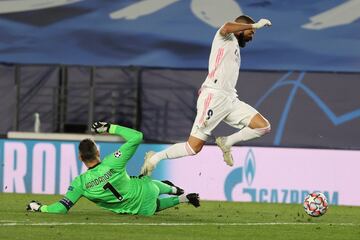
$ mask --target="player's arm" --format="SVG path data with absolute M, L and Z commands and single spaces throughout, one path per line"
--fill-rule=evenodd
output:
M 97 122 L 93 124 L 93 130 L 98 133 L 102 133 L 107 132 L 111 134 L 121 136 L 126 142 L 120 147 L 118 151 L 112 154 L 105 157 L 103 162 L 115 168 L 124 168 L 128 160 L 133 156 L 136 151 L 137 147 L 141 144 L 143 137 L 142 132 L 129 128 L 113 124 L 106 123 L 102 122 Z M 101 127 L 102 124 L 105 127 Z
M 256 23 L 252 24 L 233 22 L 228 22 L 223 25 L 220 30 L 220 34 L 223 36 L 225 36 L 231 33 L 236 33 L 236 32 L 248 30 L 253 29 L 257 29 L 261 28 L 265 26 L 271 26 L 271 22 L 267 19 L 261 19 Z
M 77 182 L 77 177 L 72 183 L 68 189 L 68 190 L 64 197 L 59 201 L 49 205 L 43 205 L 39 202 L 35 201 L 31 201 L 27 206 L 27 210 L 30 211 L 37 212 L 54 213 L 58 213 L 63 214 L 67 213 L 74 204 L 81 198 L 82 194 L 82 193 L 79 187 L 74 187 L 78 185 Z

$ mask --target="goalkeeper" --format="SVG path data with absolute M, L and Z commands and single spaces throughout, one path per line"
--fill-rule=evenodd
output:
M 115 152 L 106 156 L 101 162 L 99 152 L 94 141 L 90 139 L 85 139 L 80 142 L 79 147 L 79 154 L 80 160 L 89 168 L 86 172 L 76 177 L 71 183 L 65 196 L 58 202 L 48 205 L 41 205 L 39 202 L 33 201 L 28 204 L 27 210 L 32 211 L 51 213 L 67 213 L 72 206 L 82 197 L 84 197 L 101 207 L 116 213 L 127 214 L 135 214 L 148 216 L 152 215 L 156 212 L 172 207 L 186 201 L 196 207 L 200 207 L 199 196 L 197 193 L 184 194 L 184 190 L 174 185 L 168 181 L 162 181 L 153 180 L 147 176 L 133 177 L 128 175 L 126 168 L 126 164 L 134 154 L 142 139 L 142 133 L 133 129 L 103 122 L 95 122 L 92 126 L 92 130 L 97 133 L 107 133 L 118 135 L 125 139 L 126 142 Z M 159 198 L 160 194 L 176 195 L 175 196 L 164 198 Z

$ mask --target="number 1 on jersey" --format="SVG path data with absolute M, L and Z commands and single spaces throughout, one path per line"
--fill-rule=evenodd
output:
M 123 198 L 121 194 L 109 183 L 111 182 L 107 182 L 103 187 L 104 190 L 109 189 L 117 199 L 121 201 Z

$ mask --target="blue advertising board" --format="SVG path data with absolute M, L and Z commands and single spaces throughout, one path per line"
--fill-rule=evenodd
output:
M 2 192 L 31 193 L 54 194 L 64 194 L 72 180 L 87 169 L 78 158 L 78 142 L 70 141 L 50 141 L 28 140 L 0 140 L 0 154 L 1 158 L 0 185 Z M 127 165 L 127 170 L 130 175 L 139 175 L 140 169 L 143 163 L 145 152 L 152 150 L 157 151 L 163 149 L 165 145 L 142 144 Z M 116 151 L 122 145 L 114 143 L 98 142 L 97 143 L 102 158 Z M 154 174 L 154 178 L 161 179 L 166 179 L 166 171 L 162 171 L 162 164 L 160 164 L 158 172 Z
M 205 145 L 201 152 L 194 156 L 187 156 L 180 159 L 166 160 L 160 162 L 152 175 L 153 179 L 169 180 L 182 187 L 188 192 L 198 192 L 203 200 L 240 201 L 282 203 L 301 203 L 307 194 L 314 191 L 320 191 L 324 193 L 331 205 L 359 205 L 359 191 L 353 186 L 360 178 L 357 173 L 360 163 L 359 159 L 360 151 L 285 148 L 251 147 L 233 147 L 234 167 L 229 167 L 224 163 L 221 150 L 216 146 Z M 15 140 L 8 140 L 2 139 L 0 143 L 0 154 L 1 158 L 0 181 L 1 192 L 13 193 L 64 194 L 72 180 L 87 169 L 77 158 L 77 142 L 69 141 Z M 138 175 L 145 152 L 150 150 L 159 151 L 170 146 L 163 144 L 141 144 L 133 157 L 127 164 L 127 170 L 130 175 Z M 98 142 L 101 158 L 118 150 L 119 144 Z M 315 162 L 322 167 L 322 171 L 318 172 L 317 181 L 313 179 L 314 171 L 310 166 Z

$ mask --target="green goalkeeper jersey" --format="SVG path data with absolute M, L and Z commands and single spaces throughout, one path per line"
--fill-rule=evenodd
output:
M 150 209 L 147 209 L 145 215 L 153 214 L 156 209 L 156 200 L 158 193 L 152 189 L 151 179 L 148 177 L 137 178 L 139 177 L 130 177 L 126 171 L 126 165 L 129 159 L 132 157 L 142 140 L 142 133 L 132 129 L 116 125 L 111 125 L 108 133 L 119 135 L 124 138 L 126 142 L 115 152 L 106 156 L 102 161 L 82 174 L 78 176 L 72 181 L 64 198 L 58 202 L 48 206 L 46 205 L 41 207 L 41 212 L 66 212 L 82 197 L 86 198 L 103 208 L 118 213 L 137 214 L 144 211 L 144 203 L 147 203 L 149 199 L 156 199 L 150 205 Z

